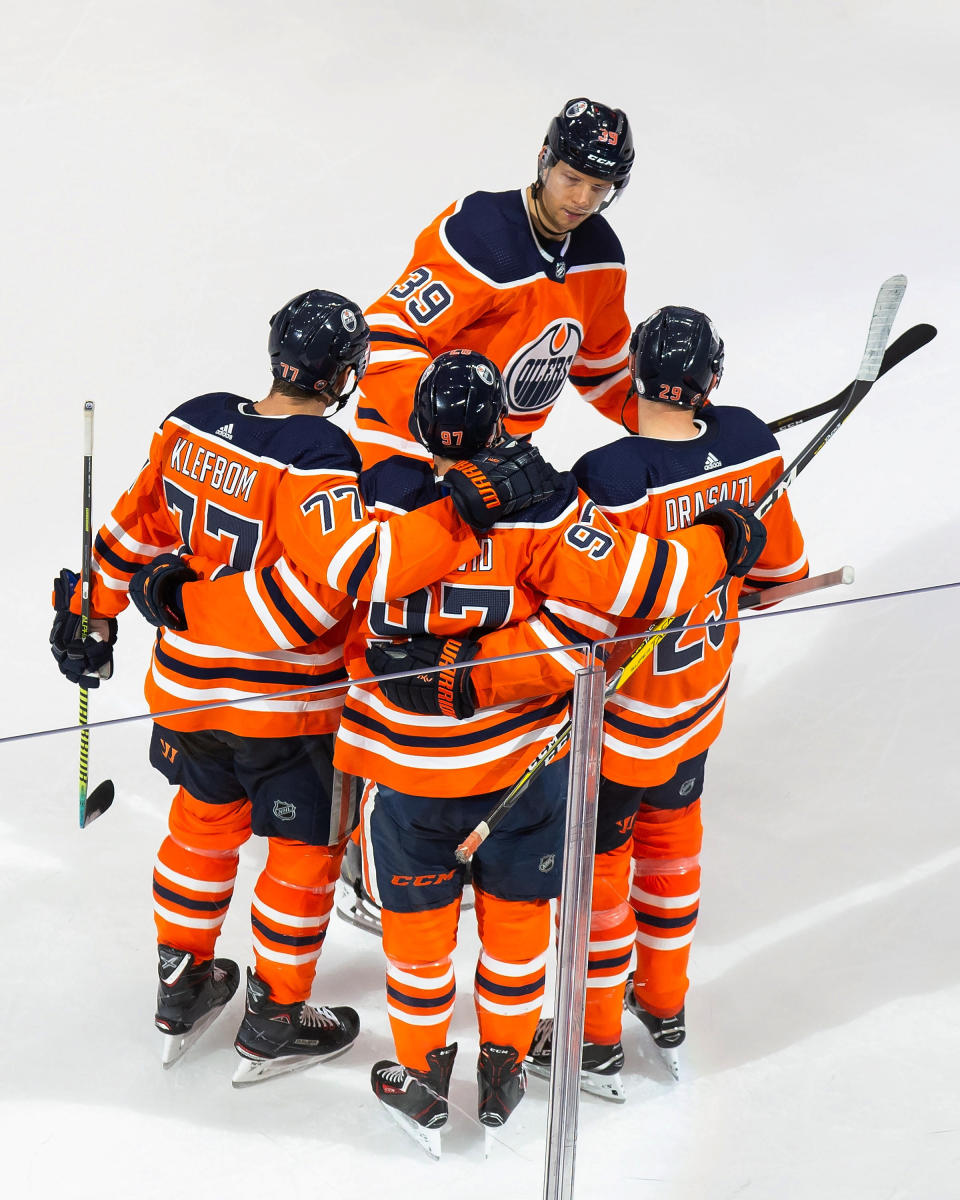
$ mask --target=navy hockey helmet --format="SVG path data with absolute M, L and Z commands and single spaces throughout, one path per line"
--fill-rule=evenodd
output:
M 545 171 L 558 162 L 562 162 L 587 175 L 613 183 L 613 193 L 599 208 L 606 207 L 628 182 L 635 156 L 632 134 L 626 114 L 621 109 L 612 109 L 600 103 L 583 97 L 570 100 L 550 123 L 543 143 L 537 180 L 542 184 Z
M 370 332 L 361 310 L 354 302 L 335 292 L 313 289 L 296 296 L 273 315 L 268 345 L 273 376 L 306 392 L 319 393 L 337 402 L 334 411 L 338 411 L 352 394 L 366 370 L 369 359 Z
M 631 338 L 629 363 L 632 381 L 637 393 L 645 398 L 695 410 L 702 406 L 722 375 L 725 346 L 709 316 L 692 308 L 667 306 L 658 310 L 636 327 Z
M 449 458 L 467 458 L 495 442 L 501 434 L 501 422 L 506 410 L 506 394 L 500 371 L 490 359 L 474 351 L 462 349 L 441 353 L 421 375 L 416 388 L 411 426 L 419 441 L 434 454 Z

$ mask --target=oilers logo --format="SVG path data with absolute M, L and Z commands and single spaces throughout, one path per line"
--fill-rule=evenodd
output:
M 582 327 L 577 321 L 560 319 L 553 322 L 532 342 L 521 348 L 512 358 L 503 374 L 508 398 L 508 410 L 517 413 L 537 411 L 552 406 L 563 387 L 583 339 Z

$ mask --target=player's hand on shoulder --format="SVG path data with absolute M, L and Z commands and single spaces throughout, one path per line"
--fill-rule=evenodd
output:
M 455 505 L 463 520 L 477 528 L 488 528 L 498 521 L 514 515 L 535 504 L 547 499 L 565 487 L 565 476 L 544 459 L 538 449 L 525 439 L 509 438 L 474 455 L 471 459 L 459 461 L 449 468 L 443 477 L 450 490 Z
M 472 667 L 464 666 L 454 669 L 457 664 L 468 663 L 479 653 L 479 644 L 466 638 L 445 638 L 425 635 L 399 643 L 374 643 L 366 650 L 366 661 L 372 674 L 380 676 L 408 671 L 423 671 L 443 666 L 445 670 L 435 670 L 428 674 L 415 674 L 402 679 L 380 681 L 380 687 L 387 699 L 396 706 L 421 715 L 441 715 L 461 719 L 473 716 L 476 709 L 476 696 L 470 677 Z
M 727 574 L 736 577 L 746 576 L 763 551 L 767 535 L 765 525 L 747 508 L 734 500 L 724 500 L 705 510 L 694 519 L 693 524 L 710 524 L 718 528 L 724 539 L 724 549 L 727 560 Z
M 88 689 L 99 687 L 101 679 L 109 679 L 113 672 L 113 649 L 117 636 L 117 620 L 91 616 L 86 637 L 81 637 L 81 615 L 70 612 L 70 603 L 79 579 L 78 574 L 63 568 L 53 583 L 53 601 L 55 615 L 49 639 L 52 653 L 62 674 L 72 682 Z
M 131 578 L 129 589 L 130 599 L 148 622 L 157 627 L 164 627 L 177 631 L 185 630 L 187 626 L 182 605 L 181 590 L 183 585 L 199 578 L 195 571 L 176 554 L 165 554 L 157 557 L 143 567 Z

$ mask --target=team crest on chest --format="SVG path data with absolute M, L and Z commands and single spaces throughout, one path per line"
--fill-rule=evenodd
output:
M 559 319 L 550 323 L 535 340 L 521 348 L 509 362 L 503 374 L 510 411 L 519 413 L 536 411 L 550 406 L 556 399 L 565 382 L 583 339 L 583 332 L 579 322 L 567 319 Z

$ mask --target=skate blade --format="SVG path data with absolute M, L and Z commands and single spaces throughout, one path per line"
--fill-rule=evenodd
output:
M 188 1051 L 217 1018 L 223 1010 L 221 1006 L 211 1010 L 201 1018 L 196 1021 L 190 1030 L 182 1034 L 168 1034 L 160 1031 L 163 1042 L 162 1047 L 162 1065 L 165 1070 L 176 1064 Z
M 354 1043 L 349 1044 L 327 1054 L 287 1055 L 272 1059 L 251 1059 L 239 1054 L 239 1062 L 233 1075 L 232 1086 L 236 1088 L 250 1086 L 280 1075 L 302 1071 L 331 1060 L 345 1053 Z
M 382 927 L 379 911 L 372 909 L 351 892 L 338 883 L 335 898 L 335 908 L 338 916 L 345 921 L 377 937 L 382 937 Z
M 400 1111 L 387 1105 L 380 1101 L 381 1107 L 394 1122 L 434 1161 L 441 1161 L 441 1127 L 425 1128 Z
M 580 1071 L 580 1091 L 621 1104 L 626 1101 L 626 1093 L 620 1073 L 612 1075 L 600 1075 L 586 1071 Z M 550 1080 L 550 1067 L 532 1061 L 528 1058 L 523 1061 L 528 1074 Z
M 679 1082 L 680 1076 L 680 1063 L 678 1050 L 674 1048 L 665 1048 L 657 1047 L 657 1051 L 661 1059 L 675 1079 Z

